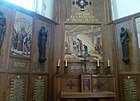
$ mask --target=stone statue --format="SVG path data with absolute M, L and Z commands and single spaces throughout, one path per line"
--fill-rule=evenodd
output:
M 0 56 L 1 54 L 1 50 L 3 43 L 4 38 L 6 30 L 6 18 L 4 17 L 2 12 L 0 12 Z
M 129 42 L 129 36 L 127 30 L 123 27 L 121 27 L 120 37 L 122 46 L 122 54 L 123 56 L 122 61 L 125 63 L 129 63 L 130 60 L 129 55 L 129 44 L 128 46 Z
M 42 26 L 39 32 L 38 40 L 39 54 L 39 60 L 38 58 L 39 63 L 44 63 L 46 60 L 45 56 L 46 46 L 47 39 L 48 33 L 47 35 L 48 31 L 46 31 L 44 26 Z

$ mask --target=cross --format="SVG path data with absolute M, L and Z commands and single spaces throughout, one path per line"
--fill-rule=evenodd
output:
M 86 0 L 74 0 L 73 3 L 73 5 L 78 5 L 80 7 L 81 11 L 84 11 L 84 9 L 86 6 L 87 5 L 91 5 L 91 2 L 89 2 Z
M 72 89 L 73 86 L 77 86 L 71 81 L 73 80 L 69 80 L 68 84 L 66 86 L 70 87 L 68 88 L 71 89 Z
M 100 88 L 104 85 L 101 81 L 97 80 L 97 84 L 96 85 L 98 89 L 102 89 Z

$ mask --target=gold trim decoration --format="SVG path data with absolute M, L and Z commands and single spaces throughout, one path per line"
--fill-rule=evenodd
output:
M 10 101 L 24 101 L 24 79 L 21 79 L 17 77 L 17 79 L 11 79 L 11 84 L 10 87 L 11 85 L 10 90 Z
M 40 75 L 38 80 L 37 78 L 34 82 L 34 90 L 33 97 L 33 101 L 44 101 L 45 97 L 44 92 L 45 94 L 45 83 L 44 79 L 40 78 L 42 77 Z
M 136 88 L 136 81 L 137 80 L 133 79 L 127 78 L 129 79 L 124 79 L 124 95 L 125 101 L 137 101 L 137 97 Z

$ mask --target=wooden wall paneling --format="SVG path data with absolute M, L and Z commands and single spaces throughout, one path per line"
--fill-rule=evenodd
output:
M 134 19 L 140 16 L 140 14 L 138 13 L 127 17 L 125 17 L 114 22 L 116 31 L 115 34 L 116 32 L 116 46 L 118 51 L 117 52 L 119 61 L 118 59 L 119 70 L 118 68 L 119 72 L 123 73 L 124 71 L 124 73 L 127 72 L 131 72 L 136 73 L 140 72 L 139 69 L 139 65 L 138 67 L 139 62 L 138 51 L 137 36 L 135 25 L 135 21 Z M 120 36 L 119 38 L 120 32 L 120 28 L 123 27 L 124 27 L 128 29 L 130 38 L 129 43 L 129 49 L 130 59 L 130 63 L 126 65 L 121 61 L 122 55 L 121 51 L 122 49 L 121 50 Z
M 6 88 L 7 90 L 6 86 L 7 80 L 7 75 L 5 73 L 1 73 L 0 76 L 0 101 L 6 101 Z
M 54 23 L 49 21 L 48 19 L 41 17 L 43 16 L 38 16 L 36 17 L 35 17 L 34 32 L 33 41 L 33 45 L 32 50 L 33 48 L 32 53 L 32 63 L 31 72 L 36 72 L 45 73 L 49 72 L 49 67 L 51 67 L 50 65 L 48 66 L 49 63 L 51 58 L 52 58 L 52 50 L 53 44 L 51 43 L 53 39 L 51 38 L 53 37 Z M 39 60 L 39 53 L 38 42 L 38 38 L 39 32 L 42 26 L 44 26 L 47 32 L 48 36 L 47 35 L 46 50 L 46 55 L 45 53 L 46 60 L 43 64 L 39 63 L 38 58 Z M 50 64 L 54 64 L 53 63 L 52 59 Z
M 119 58 L 118 60 L 120 69 L 119 67 L 119 71 L 122 72 L 128 72 L 135 71 L 134 67 L 135 69 L 135 67 L 133 63 L 133 56 L 134 58 L 133 53 L 133 47 L 132 46 L 133 42 L 132 39 L 133 41 L 132 37 L 133 39 L 131 31 L 132 33 L 133 31 L 133 30 L 131 25 L 131 23 L 132 25 L 131 20 L 127 20 L 127 21 L 120 23 L 116 25 L 116 34 L 117 44 L 118 48 L 117 46 L 118 50 L 117 48 L 118 52 L 118 57 L 119 55 L 118 59 Z M 130 38 L 129 43 L 129 50 L 130 54 L 129 52 L 130 56 L 130 63 L 128 65 L 123 63 L 122 60 L 122 52 L 121 54 L 122 51 L 120 39 L 120 28 L 122 27 L 127 28 L 128 29 Z
M 11 13 L 15 13 L 14 12 L 13 8 L 8 6 L 9 7 L 4 6 L 2 2 L 1 4 L 3 5 L 0 5 L 0 12 L 2 12 L 4 17 L 6 18 L 6 32 L 5 32 L 3 44 L 1 49 L 0 50 L 1 54 L 0 55 L 0 71 L 7 71 L 8 69 L 8 62 L 9 50 L 8 52 L 10 43 L 9 39 L 10 41 L 11 32 L 10 34 L 11 31 L 13 19 L 11 18 L 13 18 L 13 14 Z
M 56 78 L 54 74 L 54 96 L 55 94 L 54 98 L 55 96 L 54 101 L 60 101 L 60 96 L 61 90 L 60 86 L 61 82 L 60 84 L 61 78 L 59 76 L 57 77 Z
M 79 79 L 79 77 L 75 77 L 65 76 L 63 77 L 61 77 L 60 85 L 61 91 L 61 92 L 65 91 L 63 92 L 77 92 L 81 91 L 81 85 L 80 87 L 81 83 Z
M 9 41 L 10 42 L 9 49 L 9 54 L 10 52 L 9 57 L 10 57 L 9 60 L 9 67 L 8 65 L 9 72 L 18 72 L 29 73 L 30 66 L 30 62 L 29 62 L 31 57 L 31 53 L 30 46 L 27 48 L 29 48 L 27 54 L 24 54 L 23 44 L 20 44 L 23 46 L 19 47 L 18 48 L 20 36 L 18 35 L 22 35 L 22 39 L 24 37 L 23 33 L 21 33 L 21 30 L 24 26 L 25 30 L 25 35 L 26 33 L 29 37 L 30 35 L 30 41 L 32 42 L 30 42 L 32 45 L 33 26 L 32 28 L 33 22 L 33 13 L 30 12 L 22 8 L 18 8 L 17 6 L 12 6 L 14 5 L 10 6 L 14 8 L 14 13 L 13 22 L 10 24 L 12 24 L 11 31 L 10 30 L 11 37 Z M 12 33 L 14 33 L 14 29 L 15 29 L 17 36 L 17 41 L 18 41 L 16 45 L 16 47 L 14 47 L 16 39 L 14 39 L 14 35 L 16 35 Z M 18 25 L 19 23 L 20 25 L 20 26 Z
M 19 100 L 24 101 L 29 101 L 27 100 L 28 90 L 28 75 L 16 74 L 8 74 L 7 89 L 6 88 L 7 93 L 6 97 L 6 101 L 10 101 L 8 100 L 13 101 L 17 100 L 15 101 L 21 101 Z
M 54 52 L 55 32 L 54 28 L 56 23 L 47 18 L 44 17 L 33 12 L 29 11 L 10 3 L 4 1 L 0 3 L 0 11 L 4 12 L 4 16 L 6 17 L 6 33 L 2 49 L 3 54 L 0 57 L 0 72 L 3 73 L 9 73 L 7 78 L 3 76 L 2 77 L 2 81 L 4 78 L 4 84 L 0 85 L 0 89 L 2 89 L 0 93 L 0 95 L 2 98 L 0 97 L 0 100 L 4 101 L 6 100 L 7 101 L 12 100 L 10 101 L 18 100 L 23 99 L 24 101 L 28 101 L 31 98 L 33 101 L 32 94 L 33 86 L 34 85 L 29 85 L 31 83 L 29 82 L 34 83 L 34 79 L 37 79 L 38 76 L 41 75 L 45 83 L 45 97 L 45 101 L 51 98 L 52 96 L 52 89 L 47 86 L 51 85 L 52 83 L 52 76 L 47 74 L 49 71 L 50 75 L 54 70 L 54 66 L 53 68 L 55 55 L 53 54 Z M 31 19 L 32 25 L 29 27 L 32 27 L 32 35 L 31 43 L 30 56 L 28 57 L 17 56 L 10 50 L 13 46 L 13 34 L 14 30 L 13 30 L 15 23 L 14 23 L 16 15 L 20 15 L 20 17 L 29 17 L 28 21 L 29 20 Z M 43 64 L 40 65 L 38 62 L 38 34 L 41 27 L 41 26 L 45 26 L 48 31 L 48 39 L 46 45 L 46 55 L 47 61 Z M 18 98 L 17 99 L 15 95 L 16 93 L 19 98 L 19 99 Z M 20 85 L 22 87 L 18 87 L 19 89 L 15 88 Z M 32 78 L 28 79 L 30 74 Z M 32 88 L 30 90 L 29 86 Z M 36 73 L 37 74 L 32 74 L 32 73 Z M 2 74 L 0 74 L 0 75 L 4 75 Z M 50 94 L 47 93 L 50 92 Z
M 89 95 L 93 93 L 94 96 L 94 92 L 95 93 L 98 92 L 102 93 L 100 92 L 108 92 L 106 91 L 113 92 L 115 95 L 115 99 L 114 97 L 112 98 L 107 98 L 109 97 L 103 98 L 99 98 L 100 94 L 95 95 L 97 99 L 92 98 L 93 96 L 91 97 L 85 95 L 88 93 L 82 92 L 81 91 L 81 86 L 82 84 L 80 76 L 64 75 L 57 75 L 53 78 L 55 79 L 55 84 L 54 88 L 56 93 L 55 94 L 55 99 L 56 97 L 55 101 L 60 101 L 61 98 L 61 101 L 65 100 L 68 101 L 70 100 L 75 101 L 82 101 L 80 100 L 86 101 L 90 101 L 94 100 L 101 101 L 116 101 L 116 91 L 115 86 L 116 88 L 115 83 L 115 76 L 112 75 L 108 76 L 98 76 L 92 75 L 92 92 L 88 92 Z M 85 97 L 82 97 L 82 93 L 83 95 Z M 92 74 L 87 74 L 90 75 Z M 84 99 L 79 99 L 82 98 Z
M 61 51 L 62 55 L 64 54 L 64 50 L 63 49 L 64 45 L 63 41 L 64 43 L 64 37 L 63 37 L 65 32 L 64 29 L 63 22 L 64 24 L 71 15 L 72 17 L 74 13 L 75 12 L 71 9 L 74 8 L 73 3 L 72 5 L 72 0 L 66 1 L 67 0 L 61 1 L 63 0 L 59 1 L 58 0 L 54 3 L 59 3 L 59 8 L 60 9 L 55 9 L 58 11 L 59 10 L 60 13 L 59 18 L 61 19 L 60 23 L 61 25 L 59 26 L 60 30 L 59 30 L 60 32 L 56 35 L 57 39 L 62 39 L 61 42 L 62 42 L 60 48 L 61 46 Z M 97 22 L 104 22 L 105 20 L 104 14 L 105 16 L 104 7 L 106 6 L 105 3 L 107 3 L 102 1 L 102 0 L 96 0 L 92 1 L 92 3 L 93 9 L 91 10 L 92 16 L 95 16 L 95 18 L 99 18 L 99 21 Z M 107 42 L 107 43 L 106 42 L 106 40 L 104 37 L 103 41 L 105 40 L 105 42 L 102 43 L 105 43 L 106 43 L 106 44 L 107 48 L 109 51 L 106 51 L 106 49 L 104 55 L 107 52 L 108 52 L 107 54 L 105 59 L 107 60 L 108 58 L 109 57 L 111 61 L 112 58 L 110 54 L 109 53 L 110 50 L 113 50 L 109 48 L 112 46 L 108 46 L 108 43 L 109 43 L 111 42 Z M 104 35 L 107 39 L 108 37 L 106 36 L 110 36 L 110 34 L 108 35 L 106 34 L 110 32 L 110 27 L 103 24 L 105 28 L 104 27 L 102 31 L 103 33 L 103 37 Z M 71 22 L 69 23 L 74 24 L 74 22 Z M 108 55 L 107 57 L 108 53 L 110 56 L 110 58 Z M 62 57 L 62 62 L 63 60 L 63 55 Z M 60 5 L 63 5 L 62 8 Z M 83 21 L 82 24 L 84 24 L 84 23 Z M 108 6 L 107 6 L 108 8 L 110 7 Z M 58 44 L 57 47 L 59 47 Z M 100 5 L 98 6 L 95 5 Z M 59 55 L 58 58 L 60 57 Z M 80 23 L 82 23 L 80 22 L 78 22 Z M 87 23 L 86 21 L 85 24 L 86 23 Z M 58 15 L 57 16 L 58 18 Z M 60 37 L 62 38 L 59 38 Z M 57 52 L 58 54 L 58 51 Z
M 101 22 L 105 20 L 104 17 L 105 19 L 104 12 L 104 1 L 102 0 L 95 0 L 92 2 L 93 10 L 93 15 L 97 18 L 98 18 L 100 22 L 101 20 Z M 98 5 L 98 6 L 97 7 L 97 5 Z
M 49 101 L 48 98 L 48 93 L 49 95 L 48 89 L 49 88 L 48 85 L 49 80 L 48 82 L 48 76 L 46 75 L 32 74 L 30 79 L 30 83 L 31 97 L 29 97 L 29 101 Z
M 116 40 L 115 44 L 117 45 L 115 47 L 116 51 L 116 67 L 119 67 L 115 69 L 117 70 L 116 71 L 118 75 L 118 85 L 119 83 L 118 88 L 117 86 L 119 93 L 118 91 L 119 99 L 119 100 L 123 100 L 125 99 L 123 95 L 124 95 L 124 91 L 122 91 L 122 89 L 124 86 L 123 82 L 125 78 L 126 79 L 129 75 L 132 78 L 136 79 L 136 89 L 139 89 L 139 79 L 138 79 L 140 70 L 139 67 L 139 62 L 140 64 L 138 57 L 138 50 L 137 37 L 135 22 L 135 18 L 139 17 L 140 15 L 140 13 L 138 13 L 127 17 L 125 17 L 121 19 L 119 19 L 113 22 L 114 35 L 114 39 Z M 129 34 L 130 38 L 129 42 L 129 46 L 130 52 L 129 50 L 130 58 L 130 63 L 128 64 L 124 64 L 121 59 L 122 59 L 122 55 L 121 51 L 122 51 L 121 47 L 120 38 L 120 28 L 123 27 L 124 27 L 128 29 Z M 138 94 L 139 94 L 138 90 L 137 93 Z
M 112 50 L 114 50 L 112 53 L 113 57 L 112 58 L 114 59 L 113 64 L 114 68 L 115 66 L 114 70 L 115 74 L 114 74 L 116 78 L 115 80 L 116 88 L 115 86 L 116 92 L 116 96 L 118 96 L 116 99 L 118 100 L 116 101 L 118 101 L 119 97 L 119 94 L 118 91 L 119 93 L 118 88 L 119 88 L 118 81 L 118 71 L 119 73 L 118 68 L 115 67 L 118 67 L 119 63 L 118 65 L 118 58 L 119 56 L 117 54 L 118 50 L 117 49 L 116 42 L 117 44 L 116 39 L 116 35 L 114 35 L 115 33 L 115 25 L 112 24 L 111 27 L 111 32 L 113 33 L 112 36 L 112 43 L 116 44 L 112 46 Z
M 100 76 L 102 77 L 98 76 L 100 77 L 94 77 L 93 75 L 92 79 L 93 91 L 92 89 L 93 93 L 95 91 L 107 91 L 116 92 L 115 86 L 116 87 L 115 81 L 115 77 L 113 76 Z
M 48 72 L 48 67 L 49 69 L 48 65 L 49 55 L 51 43 L 50 44 L 51 40 L 51 34 L 53 34 L 52 32 L 52 28 L 50 27 L 52 27 L 51 23 L 46 21 L 46 19 L 39 16 L 35 17 L 34 32 L 33 40 L 32 53 L 32 61 L 31 65 L 32 63 L 31 71 L 34 72 L 38 72 L 43 73 L 41 72 L 45 73 Z M 38 42 L 38 38 L 39 32 L 42 26 L 44 26 L 47 32 L 48 36 L 47 35 L 46 50 L 46 55 L 45 53 L 46 60 L 43 64 L 39 63 L 38 58 L 39 60 L 39 53 Z

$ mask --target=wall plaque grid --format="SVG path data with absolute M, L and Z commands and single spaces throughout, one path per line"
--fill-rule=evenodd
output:
M 125 100 L 126 101 L 137 101 L 137 97 L 136 88 L 136 80 L 134 79 L 124 79 L 124 94 L 125 98 L 124 96 Z
M 11 79 L 11 83 L 10 87 L 11 85 L 10 90 L 10 101 L 24 101 L 24 79 Z
M 37 79 L 35 80 L 34 81 L 34 90 L 33 97 L 33 101 L 44 101 L 45 97 L 44 93 L 45 95 L 45 81 L 42 79 Z

